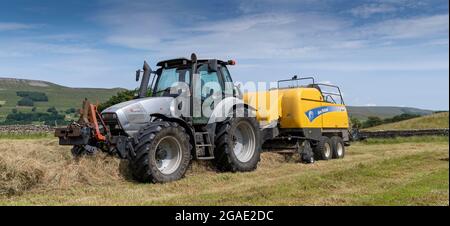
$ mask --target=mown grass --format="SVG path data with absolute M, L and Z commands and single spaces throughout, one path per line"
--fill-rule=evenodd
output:
M 27 175 L 19 178 L 9 178 L 16 182 L 9 195 L 0 195 L 0 204 L 5 205 L 449 205 L 448 179 L 449 165 L 448 161 L 449 153 L 448 141 L 424 142 L 409 137 L 405 142 L 395 143 L 374 143 L 370 145 L 360 142 L 349 147 L 344 159 L 318 162 L 310 165 L 301 164 L 294 161 L 286 162 L 283 156 L 273 153 L 264 153 L 257 170 L 249 173 L 216 173 L 207 162 L 194 162 L 184 179 L 169 184 L 142 184 L 132 181 L 123 163 L 104 154 L 91 158 L 85 158 L 75 161 L 70 158 L 69 148 L 57 146 L 54 139 L 0 141 L 0 156 L 8 169 L 16 175 Z M 30 177 L 30 173 L 42 173 L 41 177 Z M 28 179 L 34 183 L 25 183 Z M 10 186 L 4 182 L 2 186 Z
M 383 192 L 372 195 L 367 195 L 359 197 L 356 204 L 361 205 L 448 205 L 448 201 L 444 200 L 443 197 L 448 197 L 449 187 L 449 173 L 448 169 L 441 169 L 433 172 L 418 174 L 415 180 L 400 186 L 389 188 Z
M 34 139 L 52 138 L 54 136 L 53 133 L 42 132 L 24 133 L 12 133 L 0 132 L 0 140 L 2 139 L 15 140 Z
M 415 136 L 411 137 L 402 137 L 382 138 L 370 138 L 363 141 L 361 141 L 361 143 L 369 145 L 374 144 L 391 144 L 408 143 L 412 143 L 410 142 L 417 143 L 442 143 L 449 142 L 449 137 L 447 136 Z

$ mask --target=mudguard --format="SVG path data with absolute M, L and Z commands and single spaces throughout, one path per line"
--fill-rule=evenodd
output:
M 251 118 L 252 116 L 256 117 L 256 109 L 248 105 L 241 99 L 234 97 L 226 97 L 220 102 L 215 107 L 209 119 L 208 124 L 219 122 L 223 121 L 233 113 L 233 109 L 238 108 L 240 107 L 249 109 L 248 113 Z M 244 117 L 244 115 L 237 115 L 237 117 Z

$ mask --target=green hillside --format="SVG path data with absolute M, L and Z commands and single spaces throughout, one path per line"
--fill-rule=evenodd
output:
M 378 126 L 367 129 L 369 130 L 396 130 L 419 129 L 426 129 L 445 128 L 449 128 L 449 115 L 448 111 L 443 113 L 438 113 L 424 116 L 407 120 L 394 123 L 385 124 Z
M 348 106 L 347 108 L 351 117 L 354 117 L 361 120 L 366 120 L 370 116 L 375 116 L 381 118 L 381 119 L 388 118 L 403 114 L 422 115 L 426 115 L 434 113 L 432 112 L 434 111 L 415 108 L 407 107 L 401 107 L 379 106 Z
M 12 112 L 12 109 L 16 109 L 21 112 L 30 112 L 33 107 L 25 107 L 17 106 L 17 102 L 22 98 L 17 95 L 17 91 L 31 91 L 45 93 L 48 97 L 48 102 L 34 102 L 37 112 L 45 112 L 50 107 L 55 106 L 58 111 L 64 111 L 70 108 L 77 108 L 81 107 L 82 99 L 87 98 L 93 102 L 102 102 L 114 95 L 119 91 L 124 89 L 117 88 L 111 89 L 89 88 L 71 88 L 62 86 L 48 82 L 43 81 L 19 79 L 7 78 L 0 78 L 0 121 L 3 121 L 8 113 Z

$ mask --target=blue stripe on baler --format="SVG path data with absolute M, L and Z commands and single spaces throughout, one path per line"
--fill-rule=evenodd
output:
M 345 107 L 337 106 L 326 106 L 322 107 L 319 107 L 309 110 L 305 112 L 306 116 L 309 120 L 311 122 L 321 115 L 324 114 L 331 112 L 338 112 L 345 111 Z

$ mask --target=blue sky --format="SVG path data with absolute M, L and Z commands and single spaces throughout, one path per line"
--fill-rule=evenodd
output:
M 187 57 L 194 51 L 202 58 L 234 59 L 239 63 L 230 69 L 235 81 L 273 81 L 288 78 L 295 74 L 316 76 L 319 81 L 340 85 L 348 105 L 409 106 L 431 109 L 449 109 L 449 17 L 447 0 L 412 1 L 408 0 L 362 0 L 354 1 L 308 0 L 290 1 L 286 0 L 204 1 L 127 1 L 123 0 L 77 1 L 28 1 L 20 0 L 10 1 L 0 0 L 0 77 L 12 77 L 45 80 L 72 87 L 118 87 L 133 88 L 138 85 L 134 80 L 134 71 L 141 66 L 144 59 L 154 65 L 160 60 L 175 57 Z

